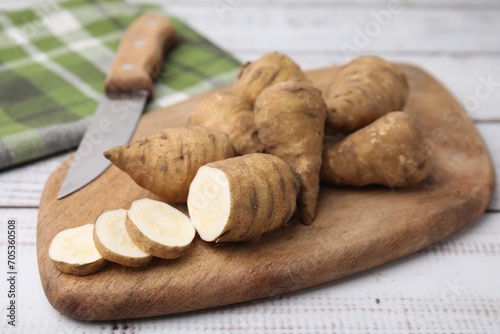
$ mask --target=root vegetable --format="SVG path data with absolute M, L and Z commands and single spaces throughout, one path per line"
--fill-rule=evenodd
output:
M 241 155 L 263 151 L 263 145 L 258 141 L 254 119 L 253 107 L 241 97 L 230 91 L 217 92 L 210 95 L 199 103 L 192 112 L 189 119 L 189 124 L 212 128 L 227 134 L 233 146 L 236 155 Z
M 371 56 L 360 57 L 341 67 L 325 92 L 325 100 L 328 107 L 326 122 L 326 129 L 335 132 L 350 133 L 367 125 L 387 113 L 394 111 L 402 110 L 409 93 L 409 87 L 405 76 L 398 67 L 380 58 Z
M 196 126 L 188 127 L 167 129 L 156 135 L 127 145 L 113 148 L 104 153 L 105 157 L 125 172 L 139 185 L 155 194 L 167 202 L 179 203 L 186 202 L 189 186 L 199 167 L 207 163 L 228 158 L 234 156 L 232 145 L 228 138 L 225 134 L 215 130 Z
M 253 106 L 257 98 L 263 90 L 277 83 L 292 79 L 308 81 L 307 77 L 293 60 L 287 56 L 278 52 L 270 52 L 265 54 L 262 58 L 254 62 L 248 62 L 243 66 L 233 87 L 235 93 L 241 96 Z
M 128 234 L 126 228 L 125 223 L 127 216 L 127 211 L 123 209 L 118 209 L 102 213 L 96 220 L 94 231 L 94 242 L 97 249 L 104 259 L 126 266 L 135 267 L 146 265 L 152 259 L 151 255 L 141 250 L 132 240 Z
M 319 173 L 321 165 L 326 107 L 321 91 L 305 81 L 289 80 L 270 87 L 262 92 L 255 105 L 255 122 L 257 127 L 259 139 L 265 146 L 265 152 L 279 157 L 289 164 L 292 170 L 300 176 L 301 185 L 298 200 L 298 209 L 302 223 L 311 224 L 315 218 L 319 188 Z
M 190 187 L 188 202 L 188 208 L 192 222 L 201 238 L 206 241 L 225 242 L 232 242 L 258 239 L 263 234 L 286 224 L 292 216 L 296 208 L 296 200 L 299 182 L 296 176 L 285 162 L 274 156 L 266 154 L 256 153 L 207 164 L 200 168 Z
M 49 247 L 49 256 L 55 264 L 58 269 L 65 273 L 75 275 L 88 275 L 102 270 L 108 263 L 100 254 L 94 245 L 93 236 L 94 224 L 87 224 L 82 226 L 64 230 L 58 233 L 53 239 Z
M 408 115 L 402 112 L 391 112 L 365 127 L 349 135 L 339 142 L 324 148 L 323 153 L 323 164 L 321 170 L 321 180 L 334 184 L 360 186 L 371 184 L 377 184 L 392 187 L 401 187 L 414 185 L 420 182 L 430 173 L 432 165 L 430 153 L 427 149 L 425 139 L 417 123 Z
M 163 202 L 145 198 L 133 202 L 127 214 L 126 227 L 128 233 L 136 245 L 145 252 L 154 256 L 166 259 L 172 259 L 180 257 L 190 246 L 195 236 L 195 229 L 189 218 L 185 214 L 173 207 Z

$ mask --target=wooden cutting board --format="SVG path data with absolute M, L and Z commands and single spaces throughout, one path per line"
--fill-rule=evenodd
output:
M 424 248 L 450 235 L 476 219 L 484 212 L 491 197 L 495 183 L 494 169 L 487 149 L 479 134 L 458 103 L 440 83 L 419 68 L 408 65 L 400 65 L 409 80 L 411 93 L 405 111 L 412 115 L 421 123 L 427 138 L 427 148 L 433 158 L 434 164 L 431 175 L 421 184 L 411 188 L 394 190 L 377 186 L 359 188 L 323 186 L 320 193 L 317 219 L 311 227 L 293 223 L 282 229 L 268 234 L 256 243 L 215 245 L 203 242 L 198 237 L 192 250 L 182 258 L 174 260 L 155 259 L 146 267 L 136 269 L 110 264 L 103 272 L 82 277 L 64 274 L 57 270 L 48 257 L 48 247 L 55 234 L 64 229 L 94 222 L 97 216 L 106 210 L 129 207 L 132 201 L 144 197 L 156 198 L 139 187 L 125 174 L 113 166 L 94 182 L 80 191 L 58 201 L 56 196 L 68 167 L 68 160 L 55 170 L 47 182 L 41 200 L 38 220 L 37 241 L 39 271 L 46 296 L 55 309 L 72 318 L 86 320 L 105 320 L 157 316 L 213 307 L 263 298 L 309 287 L 345 277 L 399 258 Z M 135 138 L 151 134 L 163 128 L 184 125 L 192 108 L 202 97 L 197 97 L 171 107 L 146 114 L 141 120 Z M 324 88 L 337 69 L 329 68 L 307 73 L 319 88 Z

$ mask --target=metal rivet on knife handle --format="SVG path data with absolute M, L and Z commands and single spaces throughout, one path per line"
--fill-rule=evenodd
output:
M 129 28 L 125 34 L 118 49 L 112 66 L 106 80 L 105 86 L 106 92 L 113 92 L 128 93 L 139 90 L 146 90 L 152 93 L 153 87 L 153 77 L 159 72 L 163 57 L 164 52 L 178 41 L 174 28 L 167 20 L 162 17 L 152 13 L 146 13 L 137 19 Z

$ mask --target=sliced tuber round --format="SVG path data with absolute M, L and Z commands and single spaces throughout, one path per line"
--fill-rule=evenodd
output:
M 127 211 L 123 209 L 118 209 L 102 213 L 96 220 L 94 231 L 94 241 L 97 249 L 104 259 L 126 266 L 135 267 L 143 266 L 150 262 L 152 256 L 141 249 L 134 243 L 128 234 L 126 228 L 125 223 L 127 216 Z
M 87 224 L 82 226 L 64 230 L 58 233 L 53 239 L 49 247 L 49 256 L 54 262 L 58 269 L 65 273 L 75 275 L 86 275 L 94 273 L 104 269 L 108 262 L 102 257 L 95 246 L 93 239 L 94 224 Z
M 145 252 L 154 256 L 167 259 L 172 259 L 180 257 L 190 246 L 195 236 L 195 229 L 188 216 L 177 209 L 163 202 L 145 198 L 133 202 L 127 214 L 126 227 L 128 233 L 136 245 Z

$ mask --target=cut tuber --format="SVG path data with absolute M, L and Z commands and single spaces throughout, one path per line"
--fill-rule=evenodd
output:
M 188 216 L 166 203 L 146 198 L 134 201 L 127 213 L 126 227 L 129 234 L 135 244 L 145 252 L 154 256 L 167 259 L 172 259 L 180 257 L 190 246 L 195 236 L 195 229 Z
M 255 153 L 208 164 L 200 168 L 191 185 L 187 202 L 191 220 L 201 238 L 206 241 L 225 242 L 233 242 L 249 240 L 257 240 L 262 234 L 284 225 L 290 220 L 296 208 L 296 201 L 299 184 L 299 180 L 286 163 L 277 157 L 266 154 Z

